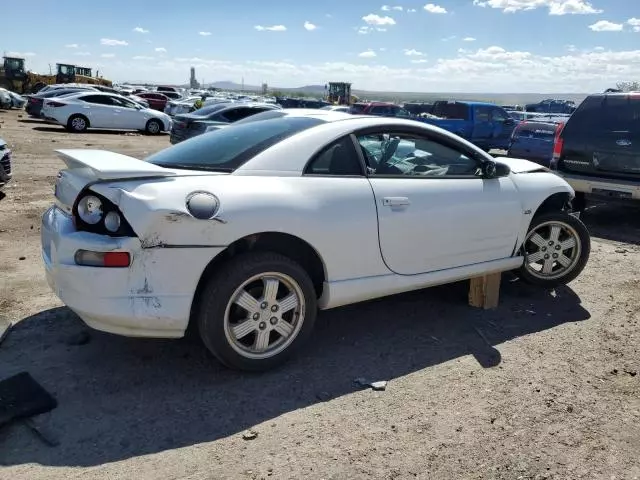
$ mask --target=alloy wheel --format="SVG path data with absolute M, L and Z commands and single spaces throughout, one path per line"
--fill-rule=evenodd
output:
M 574 228 L 564 222 L 556 221 L 550 221 L 539 224 L 528 233 L 523 245 L 525 257 L 524 266 L 531 275 L 540 279 L 553 280 L 564 276 L 571 272 L 579 262 L 581 253 L 581 244 L 579 235 Z
M 239 354 L 249 359 L 265 359 L 278 354 L 288 347 L 299 333 L 305 318 L 305 302 L 302 289 L 295 280 L 286 274 L 275 272 L 268 272 L 251 277 L 240 285 L 231 296 L 225 311 L 224 330 L 229 345 Z

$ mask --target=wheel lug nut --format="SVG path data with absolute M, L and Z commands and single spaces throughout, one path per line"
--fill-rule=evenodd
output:
M 545 259 L 549 259 L 550 257 L 547 253 L 544 257 Z
M 561 248 L 561 245 L 556 245 L 555 249 L 558 250 L 562 249 Z
M 271 308 L 271 311 L 274 312 L 278 311 L 278 307 L 277 305 L 273 305 Z
M 543 252 L 547 250 L 547 247 L 542 247 L 541 249 Z
M 553 258 L 556 259 L 558 258 L 558 254 L 553 254 Z
M 272 325 L 276 325 L 278 321 L 278 318 L 274 317 L 271 317 L 270 322 Z
M 257 313 L 254 313 L 252 318 L 255 320 L 258 320 L 260 318 L 260 314 L 256 312 Z
M 262 310 L 263 309 L 266 309 L 268 307 L 268 303 L 266 302 L 262 302 L 260 306 Z
M 262 331 L 263 330 L 266 328 L 266 323 L 264 322 L 260 322 L 259 327 Z

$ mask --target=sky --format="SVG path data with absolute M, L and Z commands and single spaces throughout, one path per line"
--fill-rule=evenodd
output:
M 120 82 L 188 83 L 190 66 L 194 66 L 199 82 L 230 81 L 258 86 L 264 81 L 274 88 L 324 84 L 330 81 L 349 81 L 358 90 L 407 92 L 572 93 L 599 92 L 621 81 L 640 81 L 640 0 L 438 0 L 422 1 L 328 0 L 318 1 L 274 0 L 262 1 L 196 0 L 181 3 L 174 0 L 86 2 L 31 0 L 27 17 L 21 2 L 8 2 L 2 7 L 4 22 L 0 34 L 0 42 L 5 54 L 25 56 L 28 69 L 45 74 L 60 61 L 95 68 L 103 77 Z

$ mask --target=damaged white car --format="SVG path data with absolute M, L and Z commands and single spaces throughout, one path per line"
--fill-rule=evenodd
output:
M 590 254 L 589 231 L 569 210 L 574 191 L 563 179 L 531 161 L 492 157 L 470 143 L 437 127 L 403 119 L 357 116 L 329 111 L 281 110 L 258 114 L 233 126 L 205 134 L 159 152 L 143 160 L 99 150 L 58 150 L 68 168 L 60 172 L 55 189 L 56 203 L 43 216 L 42 251 L 48 282 L 59 298 L 93 328 L 121 335 L 148 337 L 182 337 L 190 324 L 197 328 L 206 346 L 227 366 L 253 371 L 272 368 L 290 356 L 311 335 L 317 311 L 495 272 L 516 270 L 522 279 L 547 287 L 570 282 L 582 271 Z

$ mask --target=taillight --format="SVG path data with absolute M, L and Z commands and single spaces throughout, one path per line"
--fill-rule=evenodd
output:
M 49 101 L 45 104 L 48 106 L 53 107 L 59 107 L 66 106 L 66 104 L 61 102 L 53 101 Z
M 30 103 L 34 104 L 38 103 L 40 99 L 32 98 L 30 98 L 29 101 Z
M 557 126 L 555 131 L 554 142 L 553 153 L 553 157 L 552 161 L 557 162 L 560 158 L 563 148 L 563 139 L 561 136 L 561 134 L 565 124 L 564 122 L 560 122 Z
M 129 266 L 132 258 L 128 252 L 100 252 L 84 250 L 77 250 L 74 260 L 77 265 L 95 267 L 118 268 L 125 268 Z

